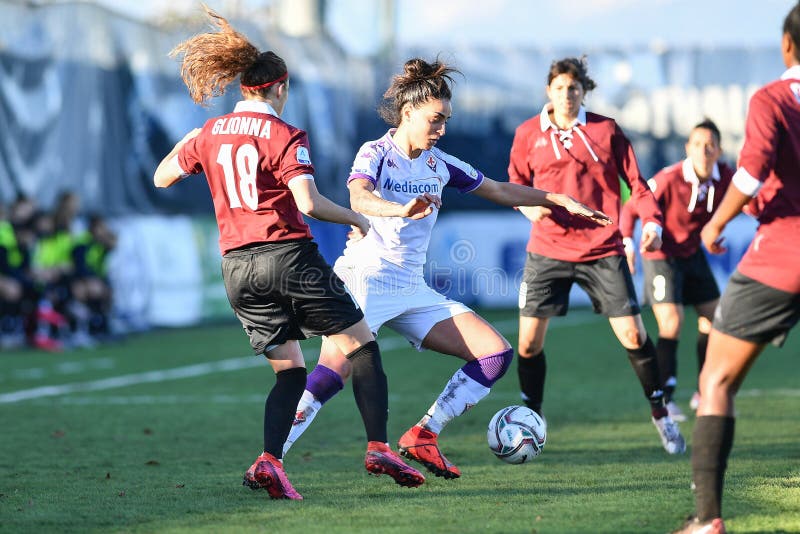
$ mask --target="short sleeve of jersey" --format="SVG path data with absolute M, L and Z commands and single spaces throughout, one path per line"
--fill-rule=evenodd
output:
M 771 170 L 774 166 L 777 152 L 779 133 L 779 122 L 774 113 L 774 108 L 767 93 L 762 89 L 755 93 L 750 102 L 745 129 L 745 140 L 739 156 L 739 167 L 743 167 L 749 175 L 762 182 L 769 176 Z
M 178 152 L 178 162 L 181 168 L 185 173 L 192 174 L 198 174 L 203 170 L 197 147 L 199 136 L 196 136 L 185 143 Z
M 445 162 L 449 175 L 449 179 L 446 185 L 448 187 L 453 187 L 457 189 L 462 193 L 468 193 L 480 186 L 484 178 L 483 174 L 469 164 L 460 160 L 454 156 L 438 151 L 436 155 Z
M 289 139 L 279 165 L 279 179 L 283 184 L 288 184 L 291 179 L 304 174 L 313 175 L 315 171 L 311 162 L 308 138 L 306 132 L 302 130 L 295 130 L 290 134 Z
M 355 158 L 347 182 L 348 184 L 355 179 L 365 179 L 369 181 L 374 185 L 377 185 L 377 180 L 382 157 L 378 147 L 378 143 L 370 142 L 362 145 Z

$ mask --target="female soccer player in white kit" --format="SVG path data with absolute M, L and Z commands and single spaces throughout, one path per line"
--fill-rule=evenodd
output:
M 459 357 L 467 362 L 449 380 L 443 391 L 420 421 L 400 438 L 398 447 L 402 454 L 418 461 L 438 476 L 457 478 L 461 473 L 438 449 L 437 436 L 449 421 L 462 414 L 488 394 L 493 383 L 504 374 L 513 358 L 512 346 L 492 326 L 463 304 L 449 299 L 430 288 L 422 276 L 431 233 L 441 201 L 442 189 L 447 186 L 508 206 L 531 205 L 562 206 L 570 212 L 604 225 L 611 222 L 606 216 L 563 195 L 490 179 L 468 164 L 434 147 L 445 132 L 445 125 L 451 114 L 451 74 L 457 71 L 438 61 L 428 63 L 420 59 L 406 61 L 403 74 L 396 75 L 384 96 L 386 101 L 380 115 L 393 127 L 381 139 L 364 143 L 355 159 L 348 183 L 352 208 L 369 218 L 371 228 L 364 239 L 350 242 L 334 267 L 364 312 L 370 329 L 375 333 L 385 324 L 405 337 L 420 351 L 424 348 Z M 309 377 L 285 451 L 308 426 L 320 407 L 341 389 L 350 372 L 350 365 L 336 346 L 325 338 L 319 362 Z M 399 209 L 415 198 L 429 202 L 432 213 L 424 218 L 399 218 Z

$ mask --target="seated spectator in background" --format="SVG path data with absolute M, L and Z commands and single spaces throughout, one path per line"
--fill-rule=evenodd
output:
M 7 349 L 16 348 L 24 344 L 24 334 L 23 321 L 20 306 L 22 301 L 23 289 L 22 285 L 15 275 L 22 263 L 23 257 L 18 245 L 13 227 L 10 221 L 6 220 L 6 211 L 1 208 L 2 212 L 0 219 L 0 348 Z
M 28 319 L 36 308 L 37 297 L 30 271 L 31 250 L 35 241 L 33 225 L 36 207 L 32 200 L 21 194 L 8 209 L 8 219 L 0 219 L 0 348 L 7 349 L 18 348 L 25 343 L 25 335 Z
M 64 340 L 68 333 L 68 324 L 65 313 L 69 299 L 69 288 L 72 271 L 71 251 L 72 247 L 72 238 L 69 232 L 57 229 L 54 215 L 47 212 L 38 212 L 35 223 L 36 238 L 31 261 L 31 272 L 35 289 L 39 295 L 33 334 L 33 345 L 43 350 L 56 351 L 62 350 Z
M 94 215 L 89 218 L 87 231 L 80 231 L 83 225 L 77 218 L 81 201 L 74 192 L 63 192 L 58 197 L 52 212 L 40 211 L 30 198 L 21 194 L 4 214 L 0 208 L 0 247 L 0 349 L 19 348 L 27 343 L 45 351 L 59 351 L 67 347 L 93 347 L 98 339 L 109 335 L 109 313 L 111 309 L 112 293 L 108 277 L 108 254 L 116 245 L 116 237 L 102 217 Z
M 109 333 L 108 320 L 112 302 L 112 292 L 108 277 L 107 255 L 115 248 L 117 238 L 100 215 L 91 215 L 88 230 L 74 239 L 71 254 L 73 268 L 72 279 L 70 287 L 72 299 L 67 309 L 73 326 L 73 344 L 91 346 L 97 337 L 106 337 Z

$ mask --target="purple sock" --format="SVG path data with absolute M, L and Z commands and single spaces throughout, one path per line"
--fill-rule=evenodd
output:
M 491 388 L 493 384 L 503 376 L 513 360 L 513 349 L 507 349 L 507 350 L 471 361 L 461 367 L 465 374 L 477 382 L 486 387 Z
M 342 389 L 344 384 L 340 375 L 331 369 L 318 363 L 313 370 L 308 376 L 306 390 L 312 393 L 321 404 L 325 404 L 329 400 Z

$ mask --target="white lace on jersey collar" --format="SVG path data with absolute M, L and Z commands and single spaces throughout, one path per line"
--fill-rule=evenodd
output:
M 691 159 L 687 157 L 683 162 L 682 169 L 685 181 L 692 184 L 692 192 L 687 208 L 688 212 L 693 212 L 698 201 L 706 200 L 706 208 L 708 213 L 712 212 L 713 208 L 715 189 L 715 182 L 720 181 L 720 175 L 718 163 L 715 163 L 711 174 L 711 179 L 701 184 L 699 178 L 694 169 Z

